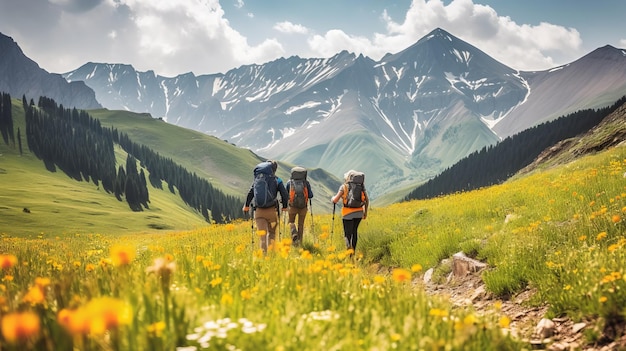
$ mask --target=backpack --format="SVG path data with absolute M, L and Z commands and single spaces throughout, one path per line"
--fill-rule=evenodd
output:
M 307 207 L 308 197 L 308 189 L 306 185 L 307 170 L 302 167 L 294 167 L 291 171 L 291 177 L 289 187 L 289 206 L 300 209 Z
M 364 173 L 360 172 L 356 172 L 351 175 L 349 180 L 344 184 L 344 195 L 343 197 L 344 207 L 353 208 L 359 208 L 363 206 L 365 201 L 365 197 L 364 190 L 365 192 L 364 181 Z
M 254 170 L 253 194 L 255 207 L 260 208 L 268 208 L 276 206 L 276 197 L 278 186 L 277 180 L 273 172 L 270 162 L 262 162 L 257 165 Z

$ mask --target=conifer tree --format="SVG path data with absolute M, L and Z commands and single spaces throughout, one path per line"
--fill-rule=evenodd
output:
M 23 153 L 21 137 L 20 128 L 18 128 L 17 133 L 17 138 L 18 140 L 19 152 L 21 156 Z

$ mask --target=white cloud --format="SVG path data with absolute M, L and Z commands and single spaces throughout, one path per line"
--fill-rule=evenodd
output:
M 139 71 L 153 70 L 160 75 L 172 76 L 191 71 L 197 74 L 224 72 L 244 64 L 264 63 L 282 56 L 298 54 L 303 57 L 329 57 L 343 50 L 364 54 L 377 60 L 387 53 L 396 53 L 411 45 L 435 28 L 439 27 L 466 41 L 513 68 L 524 70 L 549 68 L 562 63 L 558 57 L 571 57 L 581 52 L 580 34 L 574 29 L 547 23 L 535 25 L 517 24 L 508 17 L 499 15 L 489 6 L 475 4 L 470 0 L 414 0 L 403 18 L 395 20 L 385 12 L 381 13 L 380 20 L 386 27 L 378 33 L 354 35 L 347 30 L 334 29 L 318 33 L 311 27 L 286 21 L 275 24 L 273 28 L 281 33 L 295 33 L 308 36 L 305 41 L 299 36 L 280 36 L 280 40 L 270 37 L 248 38 L 232 27 L 219 0 L 50 0 L 28 1 L 0 0 L 0 27 L 4 34 L 12 36 L 26 54 L 50 72 L 63 73 L 76 68 L 87 62 L 123 63 L 132 65 Z M 258 21 L 252 13 L 242 13 L 254 25 L 268 23 L 262 13 Z M 228 6 L 245 8 L 244 0 L 233 0 Z M 268 33 L 270 28 L 259 27 L 258 33 Z M 619 45 L 626 47 L 626 38 Z M 57 38 L 62 38 L 63 44 L 57 42 Z
M 195 0 L 180 0 L 176 1 L 164 0 L 108 0 L 125 2 L 132 12 L 139 38 L 139 47 L 136 53 L 137 61 L 148 62 L 154 66 L 150 68 L 161 74 L 178 74 L 192 70 L 197 74 L 224 72 L 239 65 L 270 61 L 284 54 L 283 46 L 275 39 L 265 39 L 257 45 L 250 45 L 245 37 L 231 27 L 218 0 L 199 1 Z M 157 62 L 151 61 L 152 57 L 158 58 Z
M 334 55 L 343 50 L 365 54 L 372 51 L 372 42 L 367 38 L 359 36 L 351 36 L 340 30 L 329 30 L 324 36 L 318 35 L 314 35 L 308 39 L 309 48 L 322 57 L 329 57 Z
M 619 42 L 620 48 L 626 48 L 626 39 L 621 39 Z
M 270 37 L 251 45 L 246 37 L 231 27 L 218 0 L 58 0 L 43 10 L 28 2 L 15 2 L 7 0 L 0 0 L 3 5 L 10 4 L 13 15 L 0 13 L 1 27 L 16 28 L 10 33 L 3 33 L 11 35 L 27 55 L 49 72 L 62 73 L 75 69 L 88 62 L 124 63 L 133 65 L 139 71 L 153 70 L 160 75 L 172 76 L 191 71 L 197 74 L 219 73 L 246 64 L 267 62 L 283 55 L 285 51 L 281 43 Z M 68 5 L 89 2 L 93 8 L 84 7 L 82 12 L 67 10 Z M 23 21 L 27 13 L 32 23 L 40 24 L 42 28 L 36 27 Z M 62 46 L 54 42 L 55 38 L 66 38 Z
M 580 53 L 582 41 L 577 30 L 548 23 L 541 23 L 535 26 L 516 23 L 506 16 L 499 16 L 493 8 L 485 5 L 475 4 L 470 0 L 453 0 L 446 6 L 442 0 L 413 0 L 413 1 L 402 22 L 396 22 L 385 12 L 382 17 L 386 24 L 386 33 L 377 33 L 370 39 L 351 36 L 339 30 L 332 30 L 323 35 L 316 35 L 309 40 L 310 47 L 314 52 L 327 56 L 339 47 L 364 54 L 374 59 L 379 59 L 387 52 L 395 53 L 411 45 L 437 27 L 441 28 L 477 47 L 491 56 L 515 69 L 526 70 L 546 69 L 555 66 L 553 55 Z
M 273 28 L 278 31 L 280 32 L 287 33 L 306 34 L 310 31 L 306 27 L 299 24 L 295 24 L 288 21 L 284 21 L 282 22 L 276 23 Z

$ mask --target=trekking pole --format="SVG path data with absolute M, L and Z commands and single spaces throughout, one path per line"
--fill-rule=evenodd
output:
M 251 224 L 251 239 L 252 249 L 254 249 L 254 211 L 254 207 L 252 207 L 250 212 L 249 213 Z
M 331 227 L 331 231 L 330 235 L 332 239 L 332 237 L 334 230 L 335 211 L 336 207 L 336 203 L 333 203 L 332 221 Z
M 286 232 L 288 232 L 287 227 L 287 212 L 286 214 L 283 210 L 283 227 L 285 228 Z
M 311 232 L 314 232 L 314 227 L 313 212 L 312 199 L 309 199 L 310 203 L 311 222 Z
M 277 221 L 278 231 L 277 236 L 275 239 L 275 243 L 279 242 L 280 240 L 281 235 L 280 216 L 281 216 L 280 211 L 280 206 L 277 202 L 276 206 L 277 214 Z

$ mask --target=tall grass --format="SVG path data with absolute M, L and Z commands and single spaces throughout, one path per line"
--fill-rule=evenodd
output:
M 0 309 L 2 330 L 0 348 L 8 350 L 365 350 L 522 350 L 530 346 L 508 335 L 510 316 L 505 316 L 496 302 L 490 310 L 479 313 L 471 308 L 454 307 L 442 297 L 426 296 L 420 282 L 423 270 L 437 265 L 459 250 L 490 264 L 483 277 L 488 289 L 504 299 L 528 286 L 537 290 L 536 303 L 549 303 L 551 315 L 568 315 L 575 319 L 594 319 L 601 328 L 623 322 L 623 308 L 626 297 L 624 231 L 626 150 L 618 148 L 571 164 L 527 176 L 505 184 L 466 193 L 372 209 L 367 219 L 361 223 L 359 243 L 354 257 L 344 250 L 340 216 L 315 215 L 315 232 L 307 227 L 303 248 L 291 247 L 289 240 L 279 240 L 266 257 L 258 248 L 259 239 L 250 222 L 241 221 L 183 232 L 128 235 L 75 234 L 47 235 L 42 227 L 39 237 L 19 238 L 6 229 L 0 241 Z

